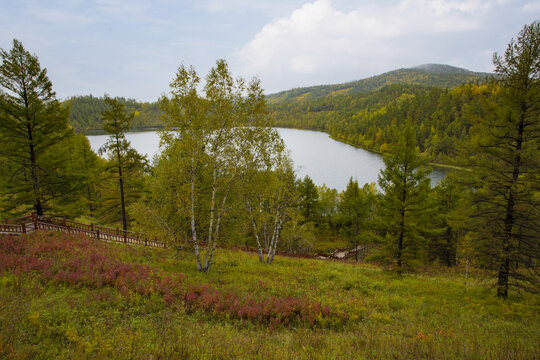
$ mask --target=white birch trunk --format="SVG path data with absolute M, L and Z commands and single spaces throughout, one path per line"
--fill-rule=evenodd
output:
M 197 265 L 197 270 L 201 272 L 202 268 L 199 249 L 197 235 L 195 217 L 195 157 L 193 154 L 192 159 L 191 172 L 191 222 L 192 238 L 194 249 Z

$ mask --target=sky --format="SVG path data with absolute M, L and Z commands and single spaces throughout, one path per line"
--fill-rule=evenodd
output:
M 511 39 L 515 38 L 524 25 L 540 19 L 540 0 L 381 0 L 377 1 L 325 0 L 90 0 L 0 0 L 0 49 L 11 50 L 13 38 L 20 40 L 29 52 L 38 56 L 42 67 L 47 68 L 48 75 L 60 100 L 76 95 L 121 96 L 142 101 L 154 101 L 167 92 L 177 69 L 181 64 L 193 65 L 203 78 L 218 59 L 226 59 L 235 77 L 259 77 L 267 94 L 297 87 L 353 81 L 397 69 L 429 63 L 442 63 L 482 72 L 493 72 L 492 57 L 494 52 L 503 53 Z

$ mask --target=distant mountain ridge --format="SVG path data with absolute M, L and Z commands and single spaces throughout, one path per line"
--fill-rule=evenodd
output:
M 445 88 L 453 88 L 465 83 L 480 81 L 494 75 L 490 73 L 475 72 L 465 69 L 443 64 L 424 64 L 410 68 L 404 68 L 391 71 L 371 77 L 355 81 L 345 83 L 329 85 L 325 85 L 297 88 L 268 95 L 267 100 L 271 104 L 313 100 L 326 97 L 346 94 L 363 93 L 379 89 L 386 85 L 397 84 L 405 84 L 431 86 Z

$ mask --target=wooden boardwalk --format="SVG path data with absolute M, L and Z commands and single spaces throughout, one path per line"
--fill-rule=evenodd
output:
M 0 223 L 0 234 L 24 234 L 39 231 L 57 231 L 76 234 L 83 234 L 89 237 L 97 240 L 161 248 L 165 248 L 166 244 L 151 238 L 145 234 L 100 226 L 92 224 L 87 224 L 73 221 L 63 218 L 57 218 L 33 215 L 12 219 L 5 219 L 4 223 Z

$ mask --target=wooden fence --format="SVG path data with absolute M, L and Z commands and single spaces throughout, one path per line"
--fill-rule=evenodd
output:
M 0 225 L 0 234 L 23 234 L 35 231 L 58 231 L 75 234 L 79 233 L 98 240 L 154 247 L 165 248 L 166 244 L 157 240 L 156 238 L 152 239 L 145 234 L 131 231 L 127 231 L 90 224 L 77 222 L 63 218 L 57 218 L 33 215 L 12 219 L 5 219 L 4 223 Z

